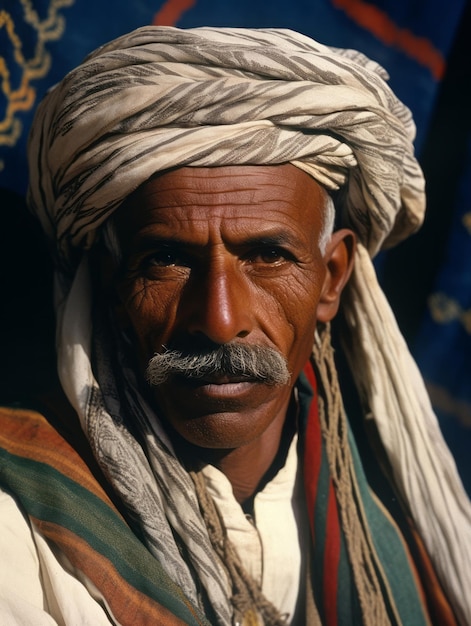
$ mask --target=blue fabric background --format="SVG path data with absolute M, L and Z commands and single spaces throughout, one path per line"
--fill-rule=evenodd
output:
M 129 30 L 152 22 L 187 27 L 203 25 L 218 26 L 282 27 L 295 29 L 330 45 L 357 48 L 382 64 L 389 72 L 391 86 L 413 112 L 417 126 L 416 148 L 428 179 L 429 214 L 421 233 L 378 260 L 378 270 L 402 328 L 427 382 L 443 430 L 456 459 L 466 487 L 471 492 L 471 463 L 468 452 L 471 439 L 471 146 L 469 114 L 463 101 L 470 82 L 467 40 L 470 34 L 470 11 L 464 0 L 322 0 L 224 0 L 139 0 L 135 1 L 79 0 L 1 0 L 0 7 L 0 198 L 3 221 L 0 241 L 3 303 L 0 338 L 5 355 L 0 373 L 0 398 L 8 400 L 24 388 L 24 358 L 29 358 L 27 376 L 43 381 L 54 357 L 46 347 L 52 336 L 51 309 L 43 294 L 51 292 L 43 270 L 51 271 L 24 208 L 27 171 L 25 155 L 27 135 L 36 105 L 46 90 L 97 46 Z

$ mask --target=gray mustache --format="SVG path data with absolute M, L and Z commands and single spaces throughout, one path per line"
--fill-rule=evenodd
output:
M 172 375 L 182 375 L 186 378 L 193 379 L 199 379 L 214 375 L 239 377 L 273 386 L 284 385 L 291 379 L 286 360 L 282 354 L 270 347 L 236 343 L 222 345 L 212 349 L 190 351 L 170 350 L 156 354 L 150 359 L 146 372 L 147 379 L 151 386 L 156 386 L 162 384 Z

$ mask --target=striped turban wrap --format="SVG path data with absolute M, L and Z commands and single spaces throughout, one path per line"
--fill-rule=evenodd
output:
M 369 418 L 375 421 L 396 485 L 411 513 L 462 624 L 471 622 L 469 591 L 471 587 L 471 512 L 452 458 L 444 443 L 420 376 L 378 283 L 370 258 L 382 248 L 395 244 L 419 228 L 424 214 L 424 181 L 413 151 L 414 125 L 409 111 L 388 88 L 386 71 L 357 51 L 330 48 L 292 31 L 200 28 L 184 30 L 166 27 L 143 27 L 98 49 L 49 92 L 37 110 L 29 141 L 30 183 L 27 200 L 54 245 L 59 278 L 59 370 L 64 390 L 81 416 L 89 396 L 84 390 L 97 383 L 90 372 L 90 305 L 83 287 L 87 272 L 83 259 L 96 238 L 100 226 L 135 189 L 155 173 L 174 167 L 293 163 L 331 192 L 338 192 L 338 223 L 355 230 L 359 242 L 354 272 L 342 307 L 349 329 L 345 347 Z

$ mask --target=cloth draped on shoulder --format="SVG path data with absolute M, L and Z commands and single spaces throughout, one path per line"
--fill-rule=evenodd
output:
M 47 418 L 33 410 L 4 408 L 0 412 L 0 484 L 13 494 L 35 530 L 52 545 L 56 561 L 52 563 L 38 550 L 39 565 L 43 577 L 52 583 L 43 588 L 46 607 L 52 607 L 51 617 L 60 623 L 72 619 L 76 600 L 75 594 L 68 595 L 57 561 L 88 589 L 95 588 L 94 599 L 80 605 L 79 623 L 95 609 L 95 601 L 106 610 L 109 622 L 129 626 L 136 624 L 196 625 L 221 624 L 275 624 L 272 620 L 228 619 L 223 611 L 214 614 L 188 598 L 185 589 L 174 581 L 178 565 L 169 572 L 140 540 L 110 498 L 114 497 L 95 462 L 87 450 L 83 435 L 76 431 L 74 415 L 56 414 L 59 407 L 45 405 Z M 443 594 L 432 578 L 427 577 L 428 602 L 433 597 L 428 608 L 407 549 L 395 524 L 369 490 L 352 440 L 350 444 L 356 469 L 354 478 L 370 545 L 366 556 L 371 575 L 366 586 L 358 584 L 357 568 L 361 559 L 349 559 L 348 532 L 343 526 L 335 500 L 334 480 L 328 468 L 329 456 L 317 410 L 316 383 L 312 367 L 308 363 L 299 387 L 306 484 L 305 488 L 309 525 L 315 541 L 309 559 L 312 578 L 316 583 L 309 593 L 313 598 L 304 623 L 310 626 L 321 624 L 344 626 L 359 624 L 378 626 L 412 624 L 416 626 L 430 626 L 427 617 L 429 607 L 440 626 L 457 626 L 446 601 L 440 605 Z M 355 549 L 360 556 L 362 550 L 355 532 Z M 208 555 L 207 563 L 198 562 L 206 566 L 215 558 Z M 213 578 L 210 600 L 215 598 Z
M 13 493 L 30 520 L 43 535 L 55 546 L 56 554 L 64 555 L 84 584 L 92 583 L 98 589 L 113 620 L 121 625 L 210 626 L 205 617 L 189 600 L 131 530 L 91 470 L 73 447 L 37 412 L 24 409 L 1 409 L 0 414 L 0 483 Z M 47 598 L 46 604 L 58 608 L 53 596 Z M 87 610 L 84 606 L 77 619 L 83 620 Z M 42 575 L 47 577 L 44 564 L 40 563 Z M 49 593 L 54 594 L 54 584 Z
M 28 202 L 55 246 L 58 275 L 58 317 L 59 371 L 65 392 L 82 420 L 83 427 L 103 465 L 110 465 L 111 451 L 100 449 L 103 424 L 92 407 L 103 390 L 92 371 L 90 358 L 95 331 L 92 324 L 86 252 L 94 245 L 100 226 L 136 188 L 154 174 L 172 167 L 291 163 L 304 170 L 335 195 L 339 225 L 352 227 L 359 239 L 355 269 L 341 308 L 346 322 L 345 347 L 367 415 L 376 425 L 397 490 L 414 520 L 461 624 L 471 623 L 471 506 L 460 482 L 452 456 L 445 445 L 418 370 L 397 327 L 394 317 L 378 284 L 371 259 L 382 247 L 393 245 L 419 228 L 424 212 L 424 181 L 413 151 L 414 125 L 409 111 L 388 88 L 385 70 L 359 52 L 330 48 L 289 30 L 203 29 L 182 30 L 163 27 L 143 27 L 98 49 L 48 93 L 36 114 L 29 142 L 30 184 Z

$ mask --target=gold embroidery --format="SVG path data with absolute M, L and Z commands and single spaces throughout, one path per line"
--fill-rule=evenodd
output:
M 463 215 L 462 221 L 465 228 L 466 228 L 470 235 L 471 235 L 471 212 L 468 212 Z
M 450 393 L 451 392 L 443 387 L 431 383 L 427 381 L 426 382 L 427 389 L 432 403 L 437 410 L 443 411 L 454 417 L 456 419 L 466 428 L 471 428 L 471 403 L 467 401 L 453 397 Z
M 471 309 L 466 310 L 462 308 L 458 302 L 443 293 L 435 293 L 430 296 L 428 303 L 432 318 L 436 322 L 440 324 L 445 324 L 457 320 L 462 324 L 467 333 L 471 334 Z
M 46 49 L 46 43 L 58 39 L 63 35 L 65 28 L 65 21 L 59 10 L 73 4 L 75 0 L 51 0 L 46 18 L 42 21 L 30 0 L 20 0 L 23 10 L 23 19 L 36 33 L 37 41 L 34 50 L 34 57 L 26 58 L 23 51 L 25 47 L 18 34 L 13 16 L 5 10 L 0 11 L 0 30 L 4 31 L 6 41 L 10 48 L 8 56 L 0 56 L 0 75 L 1 91 L 5 99 L 6 103 L 3 119 L 0 119 L 0 145 L 13 146 L 17 143 L 22 131 L 22 125 L 18 117 L 19 112 L 32 110 L 37 95 L 32 82 L 46 76 L 50 68 L 50 56 Z M 18 75 L 18 69 L 20 78 L 17 89 L 13 87 L 11 77 Z M 16 67 L 8 67 L 7 58 L 12 59 Z

